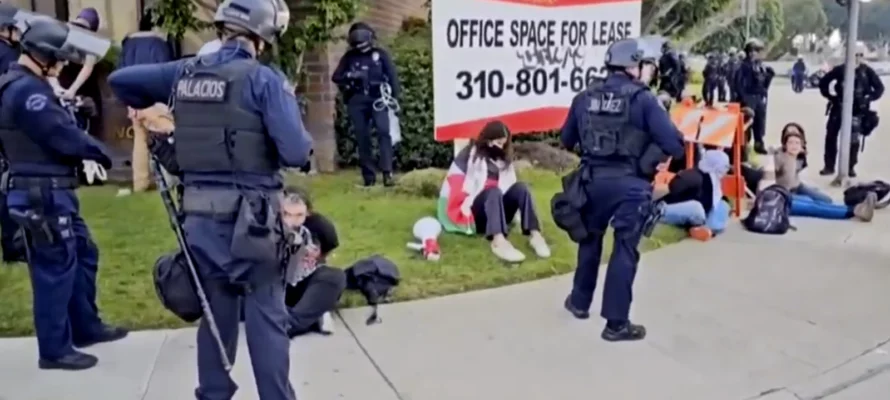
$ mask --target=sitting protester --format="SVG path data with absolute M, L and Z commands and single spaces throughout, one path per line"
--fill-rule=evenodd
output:
M 805 153 L 805 136 L 802 128 L 796 124 L 789 124 L 782 133 L 782 149 L 775 154 L 775 163 L 776 183 L 786 188 L 792 193 L 791 216 L 802 216 L 829 219 L 849 219 L 854 217 L 867 222 L 872 220 L 877 200 L 876 194 L 870 192 L 862 202 L 852 207 L 840 204 L 834 204 L 831 198 L 816 188 L 801 182 L 800 173 L 806 166 Z
M 725 230 L 731 209 L 728 203 L 724 199 L 722 191 L 722 179 L 729 172 L 730 166 L 729 158 L 726 153 L 720 150 L 706 150 L 696 168 L 681 171 L 668 182 L 667 193 L 662 199 L 666 203 L 665 212 L 661 222 L 671 225 L 688 228 L 690 236 L 698 240 L 704 241 Z
M 302 191 L 294 187 L 287 187 L 284 192 L 284 198 L 281 205 L 281 215 L 284 226 L 291 232 L 297 233 L 302 226 L 307 229 L 311 236 L 305 252 L 298 252 L 299 259 L 289 260 L 296 263 L 296 285 L 287 285 L 285 301 L 290 315 L 288 334 L 291 338 L 300 335 L 313 332 L 328 334 L 333 333 L 333 321 L 330 314 L 336 306 L 346 286 L 346 276 L 342 270 L 326 265 L 326 258 L 339 244 L 336 229 L 332 222 L 320 214 L 313 212 L 310 201 Z
M 438 210 L 438 217 L 445 231 L 469 234 L 480 232 L 491 242 L 491 250 L 499 258 L 508 262 L 522 262 L 526 256 L 511 244 L 507 239 L 510 224 L 518 212 L 523 235 L 529 236 L 530 246 L 539 257 L 546 258 L 552 255 L 543 235 L 530 190 L 524 183 L 518 181 L 514 167 L 511 134 L 506 126 L 501 121 L 494 121 L 487 124 L 477 138 L 457 155 L 451 165 L 441 191 Z

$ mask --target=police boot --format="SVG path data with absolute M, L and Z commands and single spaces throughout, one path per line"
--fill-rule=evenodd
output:
M 609 321 L 601 334 L 602 339 L 612 342 L 625 341 L 635 341 L 644 339 L 646 335 L 646 330 L 644 326 L 634 324 L 628 321 Z
M 383 183 L 385 187 L 394 187 L 395 185 L 395 181 L 392 173 L 388 172 L 383 174 Z
M 38 368 L 45 370 L 67 370 L 72 371 L 85 370 L 96 366 L 98 362 L 98 358 L 92 355 L 75 351 L 74 352 L 55 360 L 40 359 L 38 363 Z
M 760 155 L 764 155 L 768 154 L 768 152 L 763 142 L 755 142 L 754 147 L 755 154 L 756 153 Z
M 825 167 L 818 173 L 822 176 L 826 176 L 835 174 L 835 169 L 833 168 Z
M 588 319 L 590 316 L 589 312 L 576 307 L 571 300 L 571 293 L 565 300 L 564 305 L 565 309 L 571 313 L 575 318 L 580 319 Z
M 120 327 L 115 327 L 107 325 L 104 325 L 100 331 L 90 338 L 77 338 L 73 341 L 73 345 L 78 348 L 85 348 L 96 344 L 116 341 L 124 338 L 129 334 L 128 330 Z
M 3 246 L 2 253 L 3 251 L 2 261 L 5 263 L 26 263 L 27 261 L 26 253 L 18 248 L 14 244 L 9 246 Z

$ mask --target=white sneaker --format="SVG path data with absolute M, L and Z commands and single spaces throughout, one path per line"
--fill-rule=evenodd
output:
M 504 243 L 497 246 L 493 244 L 491 247 L 492 251 L 496 256 L 504 261 L 511 263 L 517 263 L 521 262 L 525 260 L 525 255 L 517 249 L 509 242 Z
M 551 255 L 551 251 L 543 236 L 535 235 L 530 238 L 529 243 L 538 257 L 543 258 L 549 258 Z
M 322 316 L 319 328 L 321 333 L 326 334 L 333 334 L 335 329 L 335 324 L 330 312 L 327 312 Z

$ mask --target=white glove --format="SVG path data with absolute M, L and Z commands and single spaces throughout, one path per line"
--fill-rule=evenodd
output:
M 97 179 L 102 182 L 107 181 L 107 173 L 105 169 L 100 165 L 94 161 L 90 160 L 83 160 L 84 172 L 86 179 L 89 184 L 93 184 Z

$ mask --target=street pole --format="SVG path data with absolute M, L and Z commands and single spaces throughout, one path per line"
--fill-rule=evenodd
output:
M 858 27 L 860 8 L 860 0 L 849 0 L 848 5 L 848 31 L 846 47 L 846 58 L 844 75 L 841 130 L 838 166 L 838 175 L 832 183 L 833 186 L 845 186 L 849 184 L 849 169 L 853 111 L 855 68 L 855 55 L 858 39 Z
M 751 8 L 749 4 L 751 2 L 756 2 L 756 0 L 744 0 L 746 26 L 746 30 L 745 39 L 747 42 L 751 37 Z

